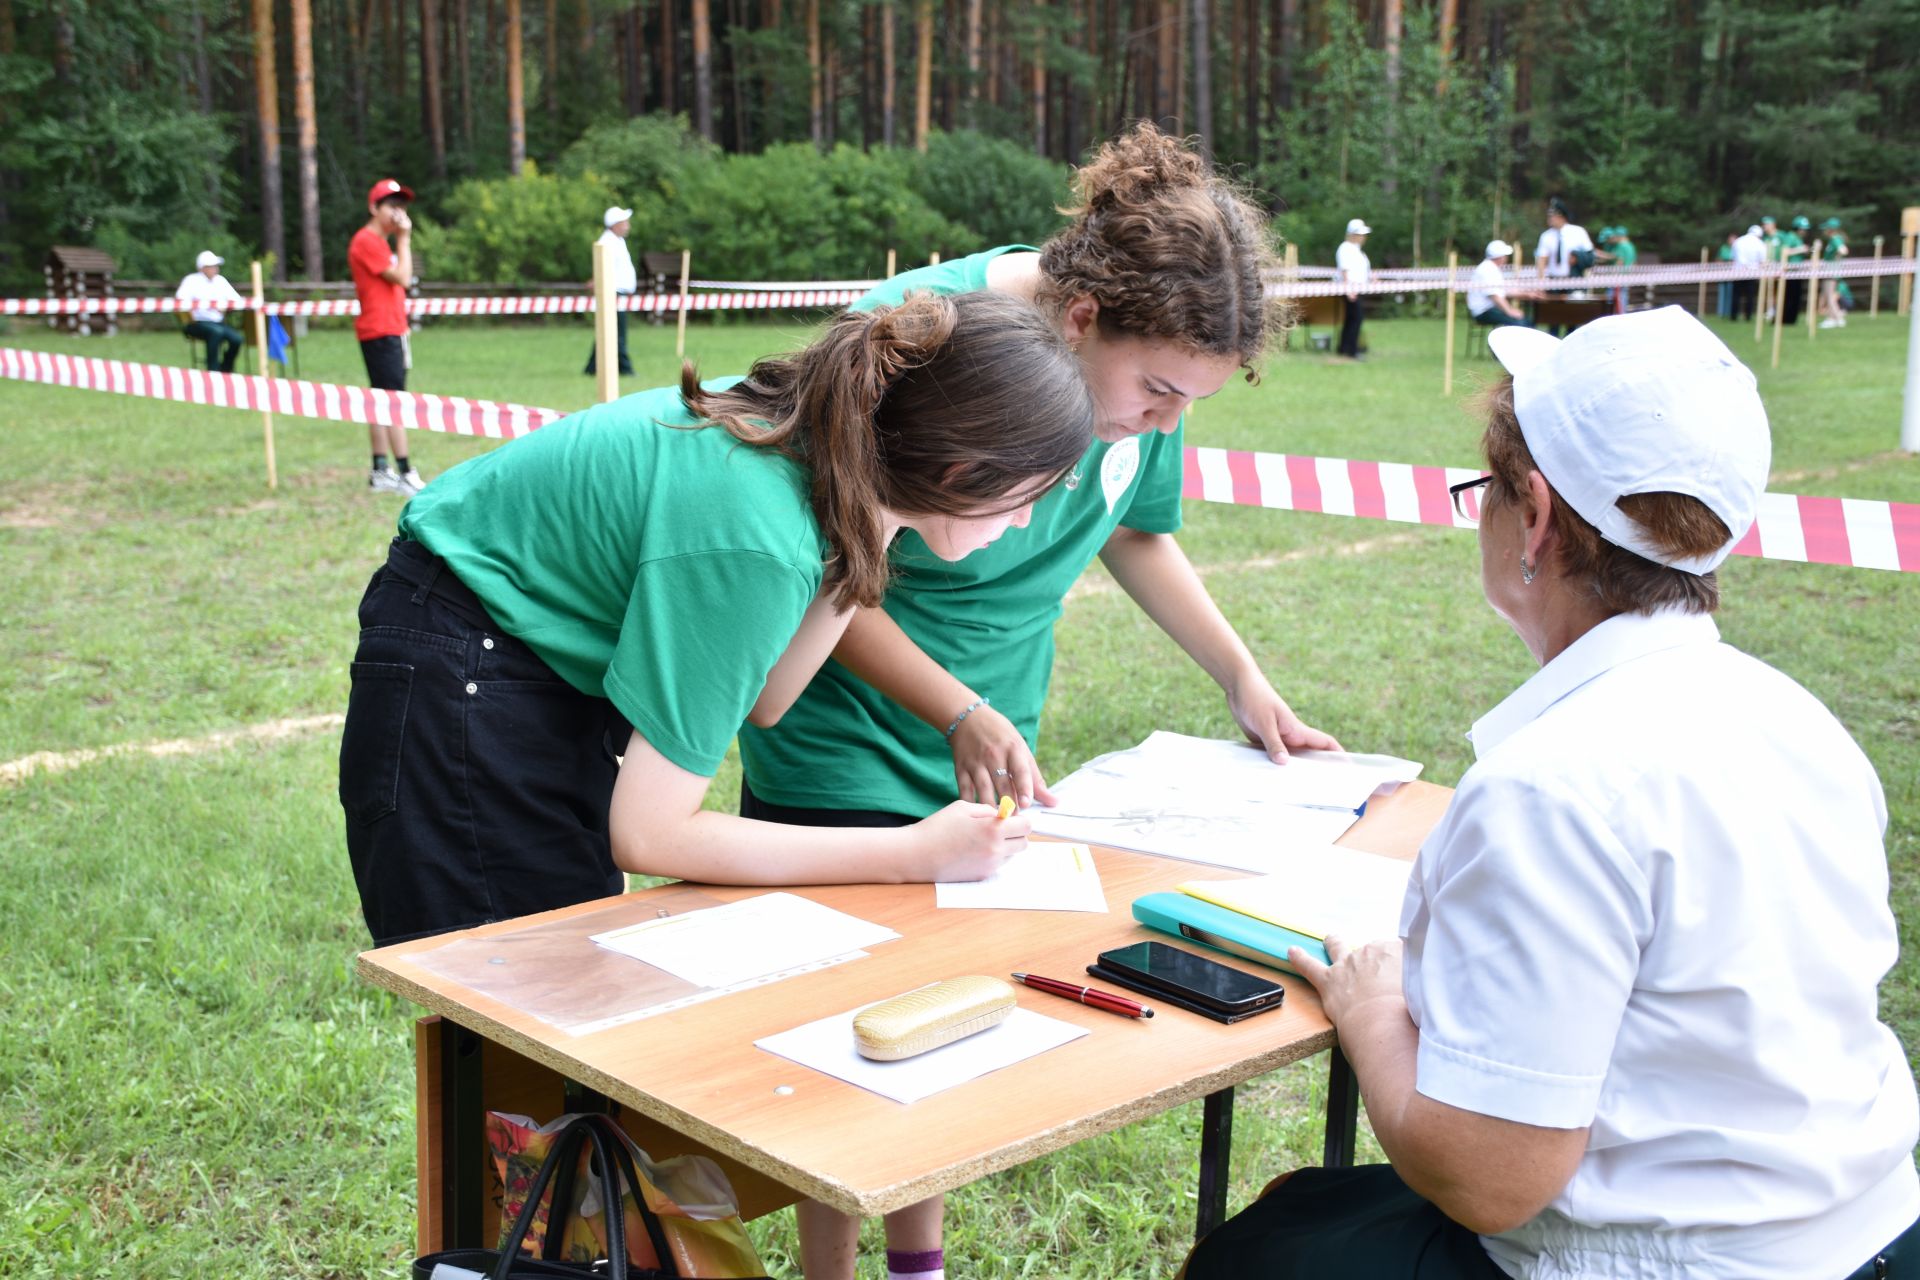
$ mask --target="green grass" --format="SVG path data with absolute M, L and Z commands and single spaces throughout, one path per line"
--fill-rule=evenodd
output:
M 399 1276 L 412 1245 L 411 1008 L 354 981 L 351 957 L 364 944 L 333 796 L 335 741 L 325 734 L 183 758 L 121 757 L 0 789 L 0 1229 L 0 1276 Z M 344 710 L 357 598 L 393 527 L 395 500 L 364 491 L 365 434 L 347 425 L 279 420 L 280 490 L 263 489 L 258 416 L 0 382 L 0 758 L 177 737 Z M 1303 714 L 1353 745 L 1421 758 L 1435 782 L 1454 784 L 1469 762 L 1461 730 L 1529 673 L 1527 654 L 1480 600 L 1474 539 L 1448 530 L 1188 503 L 1184 544 L 1270 674 Z M 1892 816 L 1888 842 L 1905 955 L 1884 987 L 1883 1011 L 1909 1045 L 1920 1043 L 1920 971 L 1912 958 L 1920 911 L 1920 576 L 1737 559 L 1724 570 L 1726 637 L 1798 678 L 1839 713 L 1880 769 Z M 1198 1104 L 983 1182 L 952 1197 L 948 1239 L 953 1275 L 1103 1277 L 1170 1273 L 1190 1237 Z M 1440 398 L 1440 325 L 1406 320 L 1369 325 L 1374 359 L 1357 368 L 1302 355 L 1276 358 L 1258 389 L 1236 382 L 1192 418 L 1194 444 L 1471 466 L 1478 433 L 1463 403 L 1488 364 L 1466 365 L 1454 403 Z M 1776 488 L 1825 495 L 1916 500 L 1920 462 L 1896 453 L 1906 328 L 1889 318 L 1787 343 L 1783 370 L 1759 372 L 1775 427 Z M 1040 758 L 1051 777 L 1159 726 L 1222 736 L 1232 730 L 1218 691 L 1095 569 L 1067 607 Z M 508 326 L 456 322 L 417 335 L 414 387 L 564 408 L 589 402 L 584 323 Z M 1314 1061 L 1244 1086 L 1236 1119 L 1233 1201 L 1243 1204 L 1273 1173 L 1316 1158 L 1325 1064 Z M 805 337 L 804 324 L 735 324 L 693 327 L 689 348 L 716 375 Z M 18 323 L 0 343 L 181 364 L 184 344 L 168 330 L 81 342 Z M 359 355 L 343 327 L 317 327 L 303 350 L 306 377 L 357 382 Z M 634 325 L 635 389 L 674 378 L 673 329 Z M 417 437 L 414 454 L 434 474 L 487 445 L 461 438 Z M 795 1275 L 788 1215 L 754 1225 L 775 1274 Z M 731 806 L 738 775 L 718 779 L 711 803 Z

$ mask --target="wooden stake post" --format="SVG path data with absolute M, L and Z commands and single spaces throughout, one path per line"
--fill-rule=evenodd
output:
M 1704 321 L 1706 314 L 1707 283 L 1704 278 L 1700 280 L 1696 316 Z M 1703 273 L 1709 262 L 1708 249 L 1703 246 L 1700 252 L 1700 263 Z
M 253 328 L 256 353 L 262 377 L 270 376 L 267 337 L 267 318 L 264 309 L 264 294 L 262 264 L 255 259 L 251 265 L 252 307 L 251 323 Z M 272 411 L 263 409 L 263 438 L 268 489 L 277 489 L 277 472 Z
M 682 250 L 678 301 L 676 357 L 684 360 L 690 266 L 690 250 Z
M 1786 280 L 1783 276 L 1780 300 L 1782 305 L 1776 307 L 1774 314 L 1771 362 L 1771 368 L 1779 368 L 1781 349 L 1782 332 L 1784 325 L 1784 300 L 1787 289 L 1797 287 L 1794 283 Z M 1785 266 L 1783 259 L 1783 271 Z
M 1454 289 L 1458 260 L 1457 250 L 1449 250 L 1446 301 L 1445 353 L 1443 383 L 1443 396 L 1450 397 L 1453 383 L 1455 324 L 1457 296 Z
M 896 274 L 896 251 L 891 248 L 887 251 L 886 270 L 885 278 L 890 279 Z
M 1920 246 L 1920 206 L 1910 206 L 1902 210 L 1901 229 L 1903 256 L 1911 261 L 1916 255 L 1916 251 Z M 1914 275 L 1910 272 L 1899 276 L 1898 297 L 1898 315 L 1907 316 L 1911 310 L 1914 288 Z
M 1870 290 L 1870 318 L 1877 319 L 1878 309 L 1879 284 L 1880 278 L 1876 273 L 1872 278 Z M 1882 256 L 1884 237 L 1877 234 L 1874 238 L 1874 259 L 1877 266 Z
M 600 402 L 605 403 L 619 398 L 616 299 L 606 265 L 607 245 L 596 241 L 592 249 L 594 304 L 595 366 L 597 373 L 597 390 Z
M 1816 274 L 1825 240 L 1816 237 L 1808 258 L 1809 274 L 1807 289 L 1807 328 L 1809 340 L 1812 341 L 1816 336 L 1818 320 L 1817 312 L 1820 308 L 1821 282 Z

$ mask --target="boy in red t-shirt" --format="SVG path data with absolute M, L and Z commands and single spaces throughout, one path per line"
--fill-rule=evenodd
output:
M 415 193 L 392 178 L 377 181 L 367 195 L 371 219 L 351 238 L 348 259 L 360 310 L 354 324 L 372 388 L 404 392 L 409 358 L 406 290 L 412 275 L 411 222 L 406 208 Z M 372 464 L 368 483 L 371 490 L 411 495 L 425 486 L 424 477 L 411 466 L 404 426 L 369 424 Z M 389 446 L 395 463 L 390 470 L 386 459 Z

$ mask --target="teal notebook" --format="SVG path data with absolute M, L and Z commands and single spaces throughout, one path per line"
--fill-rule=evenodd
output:
M 1294 974 L 1295 970 L 1286 962 L 1287 949 L 1297 946 L 1324 963 L 1329 960 L 1322 940 L 1278 926 L 1182 892 L 1160 892 L 1137 898 L 1131 906 L 1135 919 L 1145 926 Z

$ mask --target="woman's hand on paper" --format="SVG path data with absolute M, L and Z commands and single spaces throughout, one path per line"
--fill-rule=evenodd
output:
M 1284 763 L 1291 751 L 1304 749 L 1341 750 L 1340 744 L 1332 736 L 1302 722 L 1264 676 L 1255 672 L 1235 682 L 1226 692 L 1230 712 L 1249 741 L 1263 749 L 1277 763 Z
M 989 705 L 981 705 L 965 717 L 950 740 L 958 793 L 961 799 L 993 806 L 1002 795 L 1012 795 L 1021 809 L 1038 802 L 1049 807 L 1056 803 L 1023 736 L 1008 718 Z
M 911 878 L 924 882 L 978 881 L 992 875 L 1006 859 L 1026 848 L 1031 821 L 1019 813 L 1001 820 L 994 806 L 955 801 L 913 826 L 921 848 L 918 873 Z
M 1338 1027 L 1357 1010 L 1376 1001 L 1390 1000 L 1404 1009 L 1402 978 L 1402 941 L 1397 938 L 1375 941 L 1353 950 L 1336 936 L 1330 935 L 1324 940 L 1332 965 L 1324 964 L 1298 947 L 1289 949 L 1288 963 L 1317 990 L 1328 1018 Z

